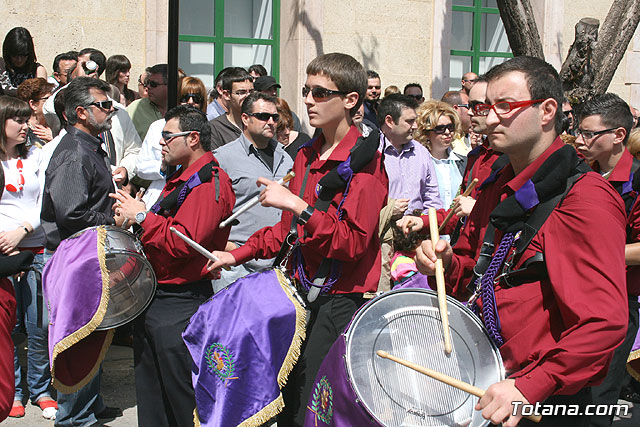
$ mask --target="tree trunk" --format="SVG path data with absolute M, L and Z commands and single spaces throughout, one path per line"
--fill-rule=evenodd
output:
M 593 59 L 594 51 L 598 37 L 599 20 L 591 18 L 583 18 L 575 25 L 575 39 L 561 68 L 560 75 L 563 82 L 563 88 L 567 97 L 573 104 L 578 103 L 584 99 L 593 95 L 591 88 L 594 78 L 594 66 Z
M 600 31 L 597 44 L 593 53 L 593 66 L 596 72 L 592 85 L 594 94 L 598 94 L 606 92 L 609 85 L 620 62 L 626 51 L 640 20 L 640 0 L 614 0 Z
M 497 0 L 497 4 L 499 9 L 501 18 L 504 25 L 512 52 L 516 56 L 526 55 L 544 59 L 544 55 L 541 41 L 534 17 L 533 11 L 529 0 Z

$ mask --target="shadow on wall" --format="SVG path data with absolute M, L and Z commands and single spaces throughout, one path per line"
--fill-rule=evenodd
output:
M 299 2 L 294 1 L 293 14 L 294 23 L 291 25 L 289 33 L 289 40 L 292 39 L 296 30 L 300 24 L 304 27 L 314 42 L 316 50 L 316 56 L 322 55 L 324 51 L 323 44 L 322 35 L 319 29 L 313 26 L 306 11 L 301 12 Z
M 441 1 L 444 11 L 442 17 L 442 25 L 437 25 L 432 35 L 433 39 L 430 45 L 417 46 L 418 49 L 431 49 L 431 70 L 427 69 L 428 64 L 424 64 L 425 69 L 423 70 L 424 76 L 431 76 L 430 87 L 424 87 L 425 99 L 430 92 L 432 99 L 440 99 L 445 92 L 449 91 L 450 85 L 450 63 L 451 57 L 450 53 L 452 34 L 451 28 L 452 16 L 452 10 L 450 1 Z M 434 21 L 438 18 L 434 15 Z M 438 68 L 438 57 L 440 64 Z M 436 51 L 440 48 L 440 52 Z M 437 35 L 436 31 L 440 32 Z
M 365 41 L 359 33 L 357 36 L 357 44 L 360 49 L 360 56 L 363 60 L 361 62 L 365 69 L 366 70 L 371 70 L 370 69 L 378 71 L 379 66 L 379 62 L 377 57 L 378 53 L 379 43 L 377 37 L 373 36 L 366 41 L 370 43 L 370 48 L 368 52 L 365 52 Z

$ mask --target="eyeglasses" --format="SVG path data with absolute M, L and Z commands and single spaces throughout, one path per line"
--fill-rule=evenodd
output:
M 145 86 L 152 87 L 150 88 L 155 88 L 159 86 L 167 85 L 167 83 L 161 83 L 153 80 L 149 80 L 146 84 Z
M 419 101 L 424 97 L 422 95 L 412 94 L 407 94 L 406 96 L 412 97 L 413 98 Z
M 306 86 L 302 86 L 302 94 L 303 98 L 307 97 L 310 92 L 315 101 L 328 99 L 330 96 L 337 95 L 345 95 L 348 93 L 344 91 L 339 91 L 327 89 L 322 87 L 318 87 L 310 88 Z
M 100 108 L 104 110 L 109 110 L 111 109 L 113 105 L 113 101 L 109 100 L 106 100 L 102 101 L 97 101 L 89 104 L 86 106 L 95 106 Z
M 169 143 L 171 139 L 181 136 L 184 136 L 188 135 L 193 132 L 200 133 L 199 131 L 185 131 L 173 133 L 171 133 L 167 131 L 162 131 L 161 134 L 162 139 L 167 143 Z
M 253 91 L 254 93 L 254 89 L 241 89 L 234 92 L 229 91 L 229 92 L 238 96 L 243 96 L 251 94 Z
M 199 94 L 187 93 L 182 96 L 180 100 L 181 103 L 188 103 L 189 99 L 193 99 L 193 102 L 197 104 L 202 104 L 202 98 Z
M 270 119 L 277 123 L 279 121 L 280 115 L 276 113 L 272 114 L 264 112 L 260 112 L 256 113 L 245 113 L 249 116 L 255 117 L 256 118 L 261 121 L 267 122 Z
M 606 130 L 594 131 L 589 131 L 578 129 L 576 130 L 577 134 L 583 138 L 585 140 L 590 140 L 599 135 L 611 132 L 619 128 L 617 127 L 613 127 L 615 128 L 604 129 Z
M 568 117 L 573 114 L 573 110 L 565 110 L 567 111 L 563 111 L 563 114 Z
M 455 130 L 455 125 L 451 123 L 450 124 L 444 125 L 438 125 L 431 129 L 428 129 L 428 131 L 432 131 L 437 134 L 443 134 L 447 131 L 449 131 L 449 133 L 453 133 Z
M 468 105 L 469 110 L 476 114 L 476 109 L 478 105 L 482 105 L 485 103 L 481 101 L 469 101 Z
M 463 82 L 469 82 L 474 83 L 479 79 L 462 79 Z
M 545 101 L 545 99 L 534 99 L 536 100 L 531 100 L 511 102 L 506 101 L 497 103 L 492 105 L 486 104 L 480 104 L 475 106 L 474 113 L 480 116 L 487 116 L 492 108 L 497 115 L 506 114 L 517 108 L 524 107 L 536 104 Z

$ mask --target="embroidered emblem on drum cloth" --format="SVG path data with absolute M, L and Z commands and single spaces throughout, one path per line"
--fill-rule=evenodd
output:
M 235 371 L 235 361 L 231 352 L 227 347 L 219 343 L 214 343 L 207 347 L 205 354 L 205 358 L 209 371 L 213 373 L 226 385 L 229 380 L 239 379 L 233 376 Z
M 317 424 L 317 419 L 319 419 L 326 424 L 330 424 L 333 413 L 333 393 L 331 385 L 324 375 L 316 385 L 313 394 L 311 405 L 308 409 L 316 415 L 316 426 Z

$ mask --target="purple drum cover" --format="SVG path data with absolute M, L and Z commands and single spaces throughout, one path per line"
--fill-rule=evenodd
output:
M 341 335 L 336 341 L 325 358 L 318 372 L 315 383 L 308 401 L 304 427 L 331 426 L 341 427 L 348 426 L 380 426 L 359 403 L 356 395 L 348 379 L 345 362 L 345 355 L 346 351 L 345 336 Z

